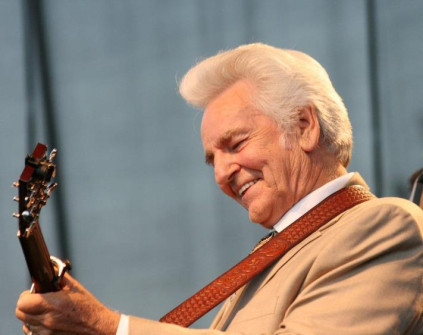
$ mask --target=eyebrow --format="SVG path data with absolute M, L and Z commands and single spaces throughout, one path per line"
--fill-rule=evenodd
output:
M 231 129 L 226 131 L 222 136 L 218 138 L 217 142 L 217 146 L 219 147 L 223 147 L 224 146 L 234 137 L 247 133 L 247 130 L 244 128 L 234 128 L 236 129 Z M 205 163 L 208 165 L 213 165 L 214 158 L 214 154 L 206 151 L 205 156 Z

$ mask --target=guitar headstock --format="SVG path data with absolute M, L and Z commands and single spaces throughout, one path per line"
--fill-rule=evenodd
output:
M 25 160 L 25 167 L 23 170 L 18 182 L 16 182 L 12 185 L 19 188 L 18 196 L 13 199 L 19 203 L 19 212 L 12 214 L 19 219 L 19 233 L 22 237 L 27 230 L 32 228 L 33 224 L 38 222 L 40 212 L 43 206 L 46 205 L 52 191 L 58 184 L 51 181 L 55 177 L 56 167 L 53 161 L 57 151 L 54 148 L 48 156 L 47 151 L 47 146 L 38 142 L 32 154 L 27 156 Z

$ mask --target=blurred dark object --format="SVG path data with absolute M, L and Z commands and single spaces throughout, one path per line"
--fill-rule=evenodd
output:
M 413 174 L 410 178 L 410 183 L 412 186 L 411 193 L 409 199 L 411 201 L 423 208 L 423 168 L 413 173 Z

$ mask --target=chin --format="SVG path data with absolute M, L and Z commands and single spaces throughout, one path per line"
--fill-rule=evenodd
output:
M 267 229 L 269 229 L 273 228 L 274 223 L 270 222 L 269 221 L 252 214 L 253 213 L 249 213 L 249 217 L 250 221 L 256 224 L 258 224 Z

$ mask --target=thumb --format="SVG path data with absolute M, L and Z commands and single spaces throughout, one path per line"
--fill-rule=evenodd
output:
M 62 279 L 61 286 L 62 284 L 62 290 L 65 291 L 82 294 L 86 296 L 89 296 L 95 299 L 96 299 L 91 292 L 90 292 L 77 280 L 68 273 L 65 273 L 65 274 Z
M 61 285 L 63 290 L 69 290 L 76 291 L 83 290 L 83 288 L 82 284 L 73 277 L 72 277 L 67 271 L 61 280 Z

